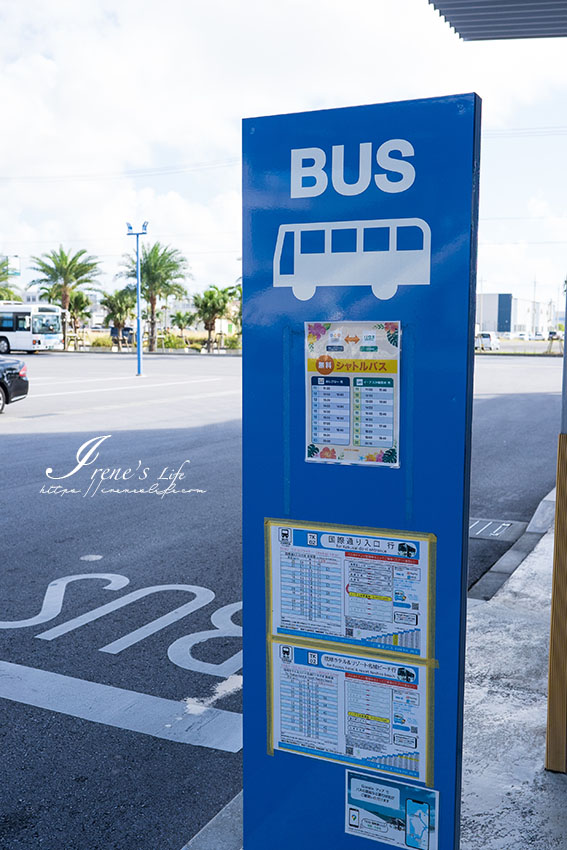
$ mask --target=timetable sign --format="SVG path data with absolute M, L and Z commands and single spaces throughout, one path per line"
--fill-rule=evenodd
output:
M 306 461 L 399 467 L 399 371 L 401 336 L 401 325 L 399 321 L 377 322 L 346 322 L 311 322 L 305 324 L 305 361 L 307 422 L 306 431 Z

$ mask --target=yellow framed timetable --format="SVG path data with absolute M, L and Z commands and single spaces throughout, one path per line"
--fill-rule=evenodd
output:
M 434 659 L 435 563 L 436 537 L 428 534 L 277 519 L 265 519 L 265 532 L 267 580 L 268 634 L 281 639 L 323 640 L 333 644 L 374 649 L 385 655 L 404 656 L 408 659 Z

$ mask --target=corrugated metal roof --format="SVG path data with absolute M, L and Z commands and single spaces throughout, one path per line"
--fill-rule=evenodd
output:
M 481 40 L 556 37 L 567 37 L 567 0 L 429 0 L 430 3 L 455 30 L 464 41 Z

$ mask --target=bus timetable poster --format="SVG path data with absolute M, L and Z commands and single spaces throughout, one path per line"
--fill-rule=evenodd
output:
M 399 375 L 401 328 L 399 321 L 383 322 L 305 322 L 306 426 L 306 461 L 319 462 L 399 467 Z

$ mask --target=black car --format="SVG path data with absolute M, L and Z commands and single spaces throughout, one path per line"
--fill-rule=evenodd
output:
M 25 398 L 28 393 L 28 388 L 29 384 L 27 374 L 27 366 L 23 361 L 12 357 L 6 357 L 0 356 L 0 414 L 4 412 L 5 405 L 21 399 Z

